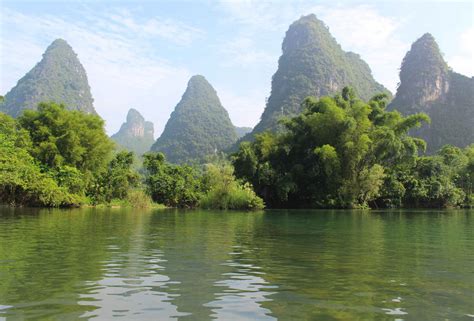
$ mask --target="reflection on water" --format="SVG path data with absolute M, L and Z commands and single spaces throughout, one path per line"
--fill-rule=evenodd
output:
M 472 320 L 474 296 L 474 254 L 473 211 L 371 211 L 272 211 L 255 213 L 195 211 L 142 211 L 113 209 L 39 210 L 0 208 L 0 320 L 46 319 L 51 320 L 95 319 L 100 320 L 326 320 Z

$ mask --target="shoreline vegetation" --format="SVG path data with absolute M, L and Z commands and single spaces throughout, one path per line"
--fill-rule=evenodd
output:
M 302 104 L 303 112 L 295 117 L 282 119 L 280 123 L 285 129 L 277 133 L 267 132 L 256 135 L 254 141 L 241 143 L 237 151 L 229 155 L 223 153 L 210 156 L 206 161 L 179 165 L 167 162 L 164 153 L 149 152 L 139 157 L 128 151 L 118 151 L 104 130 L 104 122 L 99 116 L 71 110 L 55 103 L 40 103 L 37 110 L 26 110 L 17 120 L 0 112 L 0 204 L 19 206 L 50 207 L 78 207 L 82 206 L 113 207 L 162 208 L 166 207 L 189 208 L 258 210 L 265 208 L 435 208 L 472 207 L 474 203 L 474 144 L 463 149 L 446 145 L 433 155 L 423 155 L 427 145 L 423 140 L 409 135 L 409 131 L 431 121 L 428 116 L 421 113 L 404 117 L 398 111 L 386 111 L 387 95 L 377 95 L 367 102 L 360 100 L 351 88 L 346 87 L 340 94 L 319 98 L 307 97 Z

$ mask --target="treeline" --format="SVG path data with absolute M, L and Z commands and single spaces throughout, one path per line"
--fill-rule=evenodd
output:
M 303 104 L 304 110 L 299 116 L 282 121 L 286 130 L 277 134 L 267 132 L 256 136 L 255 141 L 242 143 L 238 151 L 233 157 L 233 163 L 237 177 L 253 184 L 257 194 L 262 197 L 269 208 L 350 208 L 427 207 L 472 207 L 474 203 L 474 145 L 462 149 L 446 145 L 433 156 L 421 156 L 427 147 L 424 141 L 410 136 L 409 131 L 430 121 L 428 116 L 420 113 L 404 117 L 397 111 L 386 111 L 387 97 L 379 94 L 367 102 L 360 101 L 350 88 L 344 88 L 342 93 L 333 97 L 307 98 Z
M 66 110 L 64 106 L 53 103 L 41 103 L 36 110 L 27 110 L 17 120 L 0 112 L 0 203 L 9 205 L 61 207 L 91 205 L 119 205 L 147 207 L 155 203 L 176 207 L 193 207 L 202 206 L 208 208 L 231 209 L 263 209 L 263 202 L 253 191 L 251 186 L 236 180 L 232 166 L 223 160 L 216 163 L 196 166 L 174 165 L 166 162 L 163 153 L 148 153 L 143 156 L 142 165 L 137 167 L 135 154 L 126 151 L 116 152 L 113 143 L 105 133 L 103 120 L 98 116 L 77 111 Z
M 204 164 L 200 163 L 179 165 L 168 163 L 162 153 L 146 153 L 139 160 L 129 151 L 115 152 L 114 145 L 105 133 L 103 120 L 98 116 L 75 111 L 68 111 L 63 106 L 52 103 L 41 103 L 36 111 L 27 110 L 16 120 L 0 112 L 0 203 L 31 206 L 59 206 L 106 205 L 149 206 L 155 203 L 171 207 L 193 208 L 197 207 L 223 209 L 261 209 L 265 205 L 270 208 L 321 208 L 472 207 L 474 203 L 474 144 L 463 149 L 446 145 L 434 155 L 425 156 L 426 143 L 421 139 L 410 136 L 409 131 L 431 121 L 426 114 L 416 114 L 404 117 L 398 111 L 386 111 L 387 98 L 383 93 L 366 102 L 359 100 L 351 88 L 344 88 L 342 92 L 334 97 L 308 98 L 303 102 L 303 112 L 298 116 L 281 120 L 285 130 L 278 133 L 265 132 L 255 136 L 255 141 L 241 143 L 237 152 L 229 156 L 213 157 Z

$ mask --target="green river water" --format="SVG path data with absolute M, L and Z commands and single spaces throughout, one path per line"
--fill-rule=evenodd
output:
M 84 319 L 109 320 L 272 320 L 474 320 L 474 210 L 438 211 L 403 210 L 397 211 L 292 211 L 232 212 L 157 210 L 107 209 L 44 210 L 0 207 L 0 320 L 77 320 Z

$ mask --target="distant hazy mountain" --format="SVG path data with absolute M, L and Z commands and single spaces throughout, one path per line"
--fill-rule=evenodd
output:
M 4 104 L 0 107 L 2 111 L 15 117 L 19 116 L 24 109 L 36 109 L 38 103 L 52 101 L 65 104 L 66 108 L 72 110 L 79 110 L 89 113 L 96 113 L 94 108 L 86 73 L 76 54 L 71 47 L 65 40 L 57 39 L 46 50 L 41 61 L 22 78 L 18 81 L 17 85 L 6 94 Z
M 278 120 L 283 116 L 292 116 L 301 112 L 301 103 L 308 96 L 314 96 L 318 97 L 337 93 L 345 86 L 352 86 L 363 99 L 369 99 L 375 94 L 383 92 L 390 94 L 388 90 L 374 80 L 369 67 L 357 54 L 343 51 L 322 21 L 318 20 L 315 15 L 311 14 L 300 18 L 290 26 L 283 41 L 282 48 L 282 54 L 279 60 L 278 69 L 272 79 L 272 87 L 270 96 L 260 121 L 254 129 L 251 135 L 270 129 L 276 129 Z
M 157 140 L 151 149 L 154 151 L 162 151 L 170 162 L 180 163 L 192 160 L 200 160 L 207 156 L 226 149 L 234 143 L 237 139 L 236 131 L 230 120 L 228 113 L 222 105 L 214 89 L 203 76 L 196 75 L 189 80 L 187 88 L 180 101 L 175 108 L 170 117 L 161 136 Z
M 134 152 L 138 155 L 141 155 L 150 150 L 150 148 L 154 142 L 154 127 L 152 122 L 146 121 L 142 115 L 136 110 L 132 108 L 128 111 L 126 122 L 122 124 L 120 130 L 115 134 L 111 136 L 111 139 L 115 141 L 119 146 Z
M 248 133 L 250 133 L 252 131 L 252 127 L 237 127 L 236 125 L 235 129 L 237 136 L 237 138 L 241 138 L 242 137 Z
M 395 97 L 388 108 L 398 110 L 404 114 L 411 114 L 419 112 L 427 113 L 430 117 L 432 122 L 413 132 L 413 134 L 426 140 L 428 145 L 428 152 L 432 153 L 444 145 L 449 144 L 461 147 L 474 143 L 474 79 L 462 75 L 452 71 L 443 59 L 438 46 L 433 36 L 427 33 L 413 43 L 410 50 L 406 55 L 402 63 L 400 74 L 400 83 Z

